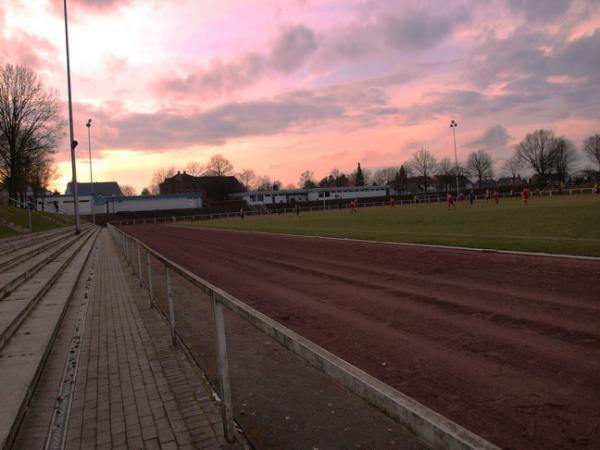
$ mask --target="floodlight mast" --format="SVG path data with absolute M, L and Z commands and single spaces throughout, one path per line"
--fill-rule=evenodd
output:
M 64 0 L 65 38 L 66 36 L 66 56 L 67 70 L 68 92 L 69 129 L 70 133 L 70 146 L 71 154 L 72 176 L 72 189 L 74 200 L 75 228 L 76 234 L 80 234 L 80 221 L 78 200 L 78 192 L 76 168 L 76 164 L 75 149 L 78 143 L 74 138 L 72 102 L 70 68 L 68 29 L 67 8 L 67 1 Z
M 86 122 L 86 126 L 88 131 L 88 142 L 89 154 L 90 176 L 90 186 L 91 196 L 90 203 L 92 218 L 92 223 L 95 224 L 95 211 L 94 213 L 95 198 L 93 178 L 92 167 L 92 161 L 91 138 L 91 134 L 90 130 L 91 128 L 92 120 L 91 118 Z
M 455 160 L 455 164 L 456 186 L 456 192 L 457 198 L 459 195 L 459 174 L 458 163 L 457 154 L 456 137 L 455 130 L 458 125 L 456 121 L 455 120 L 451 120 L 450 127 L 452 128 L 453 134 L 454 146 Z

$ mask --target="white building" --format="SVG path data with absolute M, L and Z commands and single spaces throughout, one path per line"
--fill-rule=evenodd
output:
M 251 191 L 234 194 L 230 194 L 230 198 L 239 198 L 245 200 L 249 206 L 253 206 L 284 203 L 289 203 L 313 201 L 326 201 L 347 200 L 360 199 L 372 197 L 386 197 L 390 195 L 390 187 L 386 186 L 360 186 L 358 187 L 344 187 L 300 189 L 269 191 Z
M 138 196 L 116 196 L 108 197 L 96 196 L 94 203 L 94 214 L 115 213 L 126 211 L 148 211 L 182 209 L 190 209 L 201 208 L 203 205 L 201 193 L 186 193 L 184 194 L 156 195 Z M 74 215 L 74 200 L 72 195 L 59 195 L 37 199 L 37 210 L 56 211 L 70 215 Z M 85 215 L 91 214 L 91 196 L 86 195 L 84 196 L 79 196 L 79 208 L 80 214 Z

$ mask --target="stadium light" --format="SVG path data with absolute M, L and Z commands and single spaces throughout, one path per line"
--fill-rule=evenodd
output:
M 91 128 L 92 120 L 91 118 L 86 122 L 86 126 L 88 131 L 88 140 L 89 156 L 90 174 L 90 178 L 91 202 L 90 200 L 92 219 L 92 223 L 95 224 L 94 199 L 95 201 L 94 188 L 93 180 L 92 165 L 92 161 L 91 138 L 91 134 L 90 130 Z
M 67 70 L 68 92 L 69 129 L 70 133 L 70 146 L 71 154 L 72 176 L 72 186 L 74 201 L 75 225 L 76 231 L 75 229 L 76 234 L 80 234 L 80 223 L 78 199 L 78 192 L 76 168 L 76 161 L 75 150 L 77 143 L 74 138 L 72 102 L 70 68 L 69 47 L 68 30 L 67 9 L 67 1 L 64 0 L 65 38 L 66 36 L 66 56 Z
M 458 125 L 456 121 L 455 120 L 451 120 L 450 127 L 452 128 L 453 134 L 454 143 L 455 163 L 456 187 L 456 193 L 458 199 L 459 193 L 459 176 L 458 163 L 457 154 L 456 137 L 455 130 Z

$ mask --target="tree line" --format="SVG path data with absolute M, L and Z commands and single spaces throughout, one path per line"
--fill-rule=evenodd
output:
M 58 142 L 62 139 L 65 122 L 61 116 L 60 101 L 57 92 L 45 90 L 37 75 L 27 67 L 7 64 L 0 67 L 0 188 L 5 189 L 10 197 L 23 201 L 27 200 L 28 187 L 32 188 L 34 196 L 43 196 L 56 177 L 54 156 Z M 282 185 L 281 181 L 272 179 L 267 175 L 259 175 L 252 169 L 245 169 L 235 172 L 232 164 L 222 154 L 213 155 L 205 165 L 193 160 L 186 165 L 186 172 L 194 176 L 222 176 L 235 175 L 247 190 L 269 190 L 323 187 L 338 187 L 372 185 L 390 185 L 398 191 L 406 190 L 409 180 L 417 180 L 422 189 L 427 190 L 434 176 L 440 184 L 451 185 L 454 178 L 472 177 L 480 186 L 486 181 L 494 178 L 494 161 L 492 155 L 484 149 L 471 152 L 464 163 L 455 164 L 448 158 L 436 159 L 429 149 L 421 148 L 414 153 L 410 159 L 397 167 L 386 167 L 371 171 L 363 168 L 359 162 L 354 172 L 344 173 L 335 167 L 328 175 L 318 180 L 310 169 L 301 173 L 297 184 Z M 502 171 L 512 179 L 514 185 L 522 170 L 532 171 L 537 184 L 553 181 L 565 181 L 572 170 L 578 151 L 570 140 L 563 136 L 556 136 L 552 130 L 539 129 L 527 134 L 523 140 L 515 147 L 514 154 L 503 163 Z M 584 140 L 581 150 L 600 170 L 600 134 L 595 134 Z M 142 194 L 159 193 L 159 186 L 167 178 L 175 175 L 175 168 L 159 169 L 154 173 L 149 187 L 143 190 Z M 126 194 L 135 195 L 135 190 L 129 186 L 122 186 Z
M 438 160 L 429 149 L 423 147 L 413 153 L 411 158 L 399 166 L 384 167 L 372 171 L 364 168 L 358 163 L 356 169 L 350 173 L 345 173 L 334 167 L 327 176 L 317 180 L 312 170 L 306 170 L 301 173 L 297 184 L 290 183 L 284 187 L 279 180 L 272 180 L 269 176 L 256 174 L 253 169 L 246 169 L 236 172 L 230 161 L 220 154 L 215 155 L 205 164 L 190 161 L 186 166 L 186 173 L 193 176 L 225 176 L 234 175 L 247 190 L 272 190 L 302 188 L 306 189 L 320 187 L 327 188 L 372 185 L 390 186 L 398 192 L 407 191 L 411 181 L 426 192 L 434 181 L 439 186 L 454 187 L 457 174 L 463 188 L 468 177 L 480 187 L 495 176 L 495 161 L 489 151 L 481 149 L 469 153 L 465 161 L 457 163 L 446 157 Z M 540 129 L 530 133 L 515 147 L 513 155 L 504 161 L 501 170 L 506 177 L 510 178 L 515 187 L 523 171 L 533 172 L 535 184 L 543 184 L 553 181 L 565 181 L 571 172 L 577 153 L 575 146 L 565 137 L 556 137 L 551 130 Z M 600 168 L 600 133 L 586 138 L 581 151 L 595 164 Z M 151 186 L 145 189 L 142 194 L 159 193 L 159 185 L 166 179 L 176 174 L 175 167 L 160 169 L 154 173 Z

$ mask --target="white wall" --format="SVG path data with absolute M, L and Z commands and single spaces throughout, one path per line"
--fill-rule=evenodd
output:
M 42 209 L 50 212 L 55 212 L 54 200 L 58 203 L 59 211 L 61 213 L 70 215 L 74 215 L 74 199 L 70 196 L 50 196 L 43 199 L 39 198 L 37 200 L 36 209 L 41 211 Z M 84 215 L 91 214 L 90 204 L 91 196 L 79 196 L 79 212 Z M 98 206 L 94 211 L 98 212 Z M 45 203 L 44 207 L 42 208 L 42 203 Z
M 137 198 L 125 199 L 122 201 L 114 201 L 108 200 L 110 212 L 139 211 L 165 210 L 174 209 L 183 209 L 202 208 L 202 198 L 194 198 L 178 197 L 176 198 L 163 198 L 141 199 Z
M 113 200 L 109 198 L 105 199 L 107 204 L 98 204 L 94 205 L 94 212 L 98 214 L 101 213 L 109 213 L 127 211 L 142 211 L 202 208 L 202 198 L 174 197 L 161 198 L 159 197 L 153 198 L 133 197 L 131 198 L 122 198 Z M 60 213 L 74 215 L 74 208 L 73 197 L 65 196 L 45 197 L 45 211 L 55 212 L 54 200 L 58 203 Z M 91 196 L 79 196 L 79 208 L 80 214 L 85 215 L 91 214 L 90 204 Z M 38 199 L 37 207 L 38 211 L 42 209 L 42 199 Z

